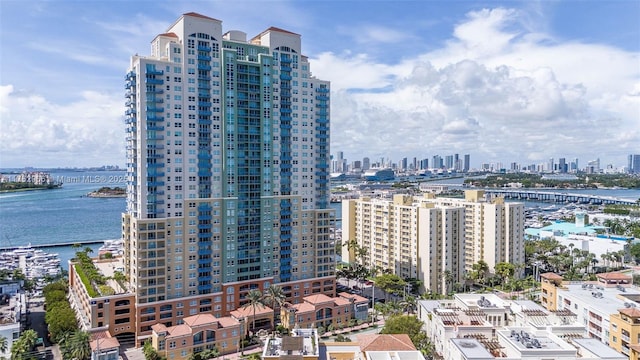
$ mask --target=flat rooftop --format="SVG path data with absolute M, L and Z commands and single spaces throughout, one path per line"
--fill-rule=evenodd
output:
M 564 285 L 567 289 L 558 288 L 558 294 L 564 297 L 568 295 L 584 303 L 589 304 L 596 310 L 606 314 L 613 314 L 618 312 L 618 309 L 625 308 L 625 302 L 630 303 L 634 303 L 631 299 L 639 297 L 640 294 L 637 290 L 627 287 L 624 292 L 615 287 L 605 287 L 595 284 L 591 287 L 585 287 L 580 283 Z M 626 296 L 630 296 L 626 301 L 618 297 L 619 295 Z M 603 297 L 594 297 L 594 293 L 601 293 Z
M 123 289 L 117 281 L 113 280 L 113 276 L 116 271 L 124 272 L 124 257 L 120 256 L 112 259 L 106 260 L 94 260 L 93 263 L 97 270 L 110 280 L 107 280 L 107 285 L 111 286 L 115 290 L 116 294 L 126 293 L 128 289 Z
M 562 340 L 545 331 L 534 331 L 530 328 L 513 327 L 495 331 L 498 333 L 514 348 L 521 353 L 523 352 L 540 351 L 548 353 L 560 353 L 568 351 L 571 352 L 576 352 L 575 348 Z
M 265 346 L 263 353 L 263 357 L 269 357 L 298 356 L 317 355 L 319 354 L 317 333 L 316 333 L 315 329 L 294 329 L 291 336 L 286 336 L 269 339 Z
M 583 348 L 592 354 L 592 356 L 588 356 L 583 351 L 583 358 L 589 358 L 591 357 L 595 359 L 610 360 L 619 360 L 628 359 L 628 357 L 620 353 L 596 339 L 592 338 L 575 338 L 571 340 L 575 344 Z
M 488 359 L 492 360 L 496 358 L 477 340 L 475 339 L 455 338 L 449 339 L 463 355 L 465 358 L 470 359 L 478 360 L 483 359 Z

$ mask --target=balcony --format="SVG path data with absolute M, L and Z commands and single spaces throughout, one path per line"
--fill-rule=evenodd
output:
M 160 79 L 148 78 L 146 80 L 147 85 L 148 84 L 157 85 L 161 85 L 163 84 L 163 80 Z
M 164 73 L 165 72 L 161 70 L 151 69 L 147 69 L 145 73 L 147 75 L 163 75 Z
M 209 52 L 211 51 L 211 47 L 206 46 L 202 45 L 198 45 L 197 48 L 198 51 L 202 51 Z

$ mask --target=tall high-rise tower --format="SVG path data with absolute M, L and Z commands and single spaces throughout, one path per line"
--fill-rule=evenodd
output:
M 308 59 L 302 52 L 300 35 L 272 27 L 249 40 L 242 31 L 222 32 L 222 21 L 195 13 L 187 13 L 151 42 L 151 55 L 133 56 L 126 76 L 127 206 L 122 225 L 125 248 L 125 271 L 136 291 L 137 316 L 136 335 L 150 333 L 150 326 L 159 321 L 167 325 L 180 323 L 181 316 L 207 312 L 220 317 L 246 303 L 246 293 L 252 289 L 263 289 L 278 283 L 293 304 L 313 293 L 334 294 L 334 246 L 329 235 L 334 223 L 333 214 L 329 207 L 329 82 L 313 77 Z M 153 321 L 145 321 L 149 315 L 165 311 Z

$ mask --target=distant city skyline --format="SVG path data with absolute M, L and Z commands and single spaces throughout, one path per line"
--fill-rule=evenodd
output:
M 108 164 L 125 165 L 125 131 L 122 80 L 129 64 L 125 61 L 131 53 L 149 54 L 148 34 L 160 31 L 181 14 L 194 10 L 223 20 L 226 29 L 243 29 L 252 37 L 271 25 L 303 35 L 314 76 L 332 81 L 332 152 L 339 149 L 355 159 L 389 157 L 397 160 L 410 154 L 472 154 L 475 166 L 484 162 L 544 163 L 551 157 L 581 158 L 583 162 L 599 158 L 602 164 L 627 165 L 627 155 L 640 153 L 640 67 L 640 29 L 637 25 L 640 1 L 536 2 L 493 1 L 415 2 L 374 1 L 363 7 L 360 1 L 342 1 L 338 12 L 331 3 L 306 1 L 226 2 L 157 1 L 151 6 L 145 2 L 2 1 L 0 86 L 0 167 L 81 167 Z
M 476 160 L 472 154 L 446 153 L 415 156 L 407 156 L 399 158 L 383 157 L 375 158 L 366 156 L 361 158 L 352 158 L 342 151 L 334 151 L 332 155 L 332 165 L 331 170 L 336 173 L 352 171 L 356 169 L 363 171 L 373 168 L 382 168 L 386 167 L 399 170 L 450 169 L 458 171 L 480 170 L 493 171 L 500 170 L 542 172 L 572 173 L 583 171 L 591 173 L 618 171 L 624 170 L 632 174 L 640 173 L 640 154 L 627 154 L 619 163 L 603 162 L 600 158 L 586 159 L 577 157 L 571 158 L 564 156 L 553 157 L 539 162 L 526 161 L 521 163 L 516 161 L 486 161 L 482 159 Z

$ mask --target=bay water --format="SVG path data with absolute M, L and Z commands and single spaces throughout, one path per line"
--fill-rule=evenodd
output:
M 121 215 L 125 210 L 125 198 L 89 198 L 87 194 L 104 186 L 125 187 L 124 171 L 50 171 L 55 180 L 63 182 L 63 186 L 58 189 L 4 193 L 0 193 L 0 247 L 21 246 L 42 244 L 71 243 L 93 240 L 119 239 L 121 235 Z M 584 193 L 632 199 L 640 199 L 640 189 L 619 189 L 573 190 L 568 189 L 561 192 L 576 193 Z M 70 247 L 58 247 L 44 250 L 53 253 L 58 253 L 65 268 L 67 260 L 73 257 L 75 250 Z M 341 227 L 341 203 L 332 203 L 331 207 L 336 211 L 337 227 Z M 549 206 L 542 203 L 527 202 L 526 207 L 541 206 Z M 102 244 L 88 245 L 95 253 Z M 453 179 L 452 183 L 462 182 L 462 179 Z

